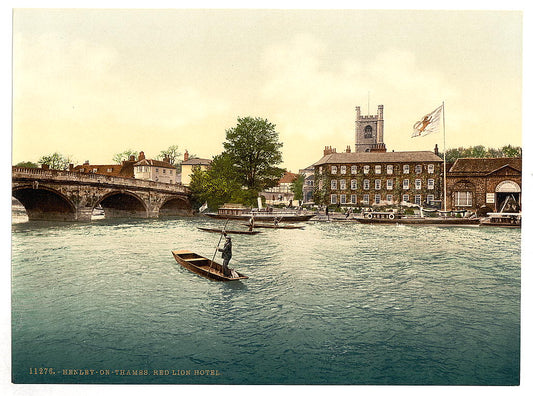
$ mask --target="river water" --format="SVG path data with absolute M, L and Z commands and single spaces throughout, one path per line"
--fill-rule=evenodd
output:
M 518 385 L 520 378 L 520 230 L 471 227 L 425 227 L 365 225 L 330 222 L 307 222 L 303 230 L 265 229 L 258 235 L 233 235 L 233 267 L 250 277 L 242 282 L 219 283 L 204 279 L 177 265 L 170 250 L 188 249 L 211 258 L 220 235 L 199 231 L 197 227 L 221 227 L 224 222 L 199 217 L 162 220 L 100 220 L 82 224 L 15 221 L 12 228 L 12 376 L 15 383 L 303 384 Z M 228 228 L 239 227 L 231 221 Z

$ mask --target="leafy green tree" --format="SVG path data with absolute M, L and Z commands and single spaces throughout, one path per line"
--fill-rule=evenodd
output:
M 515 146 L 507 145 L 501 148 L 502 156 L 504 157 L 517 158 L 521 158 L 522 156 L 522 148 L 518 146 Z
M 205 171 L 198 168 L 193 170 L 189 187 L 192 195 L 193 206 L 197 208 L 205 202 L 207 202 L 210 209 L 215 209 L 227 202 L 240 203 L 251 205 L 246 195 L 250 193 L 243 192 L 242 185 L 239 181 L 231 160 L 227 154 L 223 153 L 214 157 L 209 169 Z
M 115 154 L 113 157 L 113 161 L 118 164 L 122 164 L 122 161 L 127 161 L 133 155 L 136 159 L 137 158 L 139 153 L 136 151 L 129 149 L 119 153 Z
M 258 193 L 264 189 L 276 186 L 279 180 L 283 175 L 286 170 L 276 166 L 282 163 L 282 156 L 281 149 L 284 144 L 278 141 L 279 136 L 275 129 L 275 125 L 262 118 L 244 117 L 246 118 L 238 118 L 237 126 L 226 130 L 226 140 L 223 144 L 225 151 L 235 170 L 238 179 L 243 186 L 248 189 Z
M 37 168 L 40 166 L 36 163 L 35 163 L 28 161 L 24 161 L 26 162 L 20 162 L 13 166 L 20 167 L 33 168 Z
M 300 174 L 297 178 L 295 178 L 293 182 L 291 184 L 291 190 L 294 194 L 294 200 L 303 200 L 303 187 L 305 178 L 304 175 Z
M 162 160 L 166 157 L 169 159 L 170 164 L 176 166 L 181 162 L 181 158 L 182 154 L 179 150 L 179 149 L 178 145 L 170 145 L 166 150 L 162 150 L 158 156 L 157 155 L 157 159 Z
M 59 170 L 67 170 L 72 160 L 70 156 L 66 156 L 56 152 L 49 155 L 42 156 L 38 161 L 39 164 L 44 165 L 42 164 L 48 165 L 50 169 Z

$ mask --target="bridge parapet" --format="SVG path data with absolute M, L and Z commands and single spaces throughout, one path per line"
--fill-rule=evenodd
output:
M 178 193 L 189 194 L 189 189 L 181 184 L 174 184 L 164 183 L 148 180 L 137 179 L 124 177 L 112 176 L 90 173 L 86 173 L 55 170 L 47 170 L 39 168 L 12 167 L 12 175 L 13 179 L 45 180 L 63 182 L 71 182 L 96 185 L 103 184 L 118 186 L 125 188 L 143 188 L 152 190 L 165 191 L 171 193 Z

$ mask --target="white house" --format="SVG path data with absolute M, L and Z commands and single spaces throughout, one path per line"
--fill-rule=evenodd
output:
M 162 161 L 145 158 L 144 152 L 140 151 L 138 161 L 133 165 L 134 175 L 136 179 L 150 180 L 163 183 L 176 184 L 178 179 L 177 169 L 171 164 L 168 158 L 166 158 Z

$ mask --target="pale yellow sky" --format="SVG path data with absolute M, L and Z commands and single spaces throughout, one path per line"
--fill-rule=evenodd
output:
M 234 10 L 183 10 L 15 9 L 13 27 L 13 163 L 36 160 L 55 151 L 72 156 L 77 164 L 87 160 L 95 164 L 112 163 L 113 154 L 129 149 L 143 150 L 150 159 L 172 144 L 206 159 L 221 152 L 226 129 L 235 126 L 239 116 L 263 117 L 274 123 L 284 146 L 284 166 L 294 172 L 320 160 L 324 146 L 331 145 L 342 151 L 354 142 L 355 106 L 361 106 L 363 113 L 376 114 L 378 104 L 384 104 L 385 122 L 384 140 L 389 150 L 432 150 L 436 143 L 442 147 L 444 136 L 435 134 L 415 139 L 410 137 L 413 123 L 445 101 L 446 144 L 448 148 L 481 144 L 486 146 L 521 145 L 522 45 L 522 13 L 518 11 L 480 11 Z

